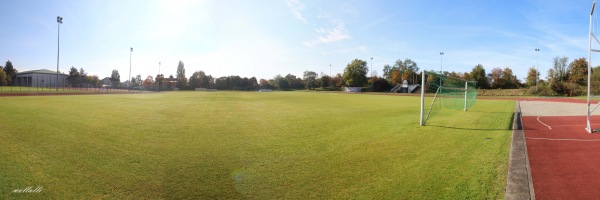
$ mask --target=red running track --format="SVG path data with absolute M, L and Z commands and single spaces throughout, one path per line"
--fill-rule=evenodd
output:
M 567 117 L 561 116 L 522 116 L 523 126 L 526 139 L 527 149 L 534 189 L 536 199 L 600 199 L 600 133 L 589 134 L 585 130 L 586 116 L 571 116 Z M 600 116 L 592 116 L 592 128 L 600 128 Z

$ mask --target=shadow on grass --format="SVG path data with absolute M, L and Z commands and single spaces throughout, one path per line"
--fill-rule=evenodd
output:
M 427 126 L 443 128 L 453 129 L 462 130 L 469 130 L 486 131 L 490 131 L 507 130 L 512 130 L 510 129 L 487 128 L 478 128 L 460 127 L 452 127 L 448 126 L 432 125 L 427 125 Z
M 508 114 L 512 112 L 501 112 L 485 111 L 477 111 L 469 110 L 465 112 L 479 113 L 483 113 L 496 114 L 502 113 L 503 114 Z M 511 113 L 514 114 L 514 112 Z
M 518 122 L 516 124 L 514 123 L 515 117 L 515 112 L 513 112 L 508 123 L 504 129 L 500 128 L 480 128 L 460 127 L 454 127 L 438 125 L 432 125 L 428 124 L 427 126 L 443 128 L 451 129 L 464 130 L 470 130 L 485 131 L 489 131 L 508 130 L 513 130 L 513 124 L 515 124 L 516 125 L 518 129 L 522 129 L 521 123 L 520 120 L 520 116 L 517 117 Z M 510 112 L 480 112 L 483 113 L 503 113 L 507 114 Z

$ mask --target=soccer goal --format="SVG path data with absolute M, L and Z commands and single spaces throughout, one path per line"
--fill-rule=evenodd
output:
M 461 79 L 447 76 L 431 71 L 422 71 L 421 98 L 420 125 L 425 126 L 428 120 L 436 114 L 442 109 L 450 109 L 467 111 L 475 104 L 477 91 L 475 81 L 468 81 Z
M 600 46 L 600 41 L 594 34 L 595 30 L 599 27 L 594 26 L 594 22 L 595 18 L 597 18 L 594 14 L 595 7 L 596 3 L 596 0 L 594 0 L 590 13 L 589 36 L 589 43 L 588 60 L 587 95 L 587 110 L 586 115 L 587 117 L 586 122 L 587 122 L 585 130 L 589 133 L 598 132 L 600 129 L 592 129 L 590 120 L 590 116 L 593 111 L 600 105 L 600 102 L 592 107 L 590 103 L 591 97 L 600 94 L 599 92 L 600 86 L 598 81 L 595 81 L 591 79 L 592 73 L 592 52 L 600 52 L 600 50 L 593 48 L 593 44 L 592 40 L 595 40 L 597 45 L 594 46 Z

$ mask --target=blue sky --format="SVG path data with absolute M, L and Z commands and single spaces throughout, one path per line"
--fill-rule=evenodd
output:
M 120 71 L 122 79 L 129 75 L 129 47 L 135 48 L 132 55 L 132 75 L 157 75 L 160 61 L 162 74 L 175 76 L 178 60 L 184 61 L 187 77 L 199 69 L 217 77 L 231 75 L 264 78 L 271 78 L 278 74 L 293 74 L 299 76 L 306 70 L 330 74 L 341 73 L 346 65 L 354 59 L 367 60 L 379 76 L 384 64 L 393 64 L 395 60 L 409 58 L 416 62 L 421 69 L 440 70 L 440 52 L 444 52 L 443 67 L 445 71 L 469 72 L 476 64 L 482 63 L 488 73 L 495 67 L 510 67 L 519 79 L 523 79 L 530 67 L 535 66 L 539 56 L 539 66 L 543 78 L 552 66 L 552 57 L 567 56 L 571 60 L 587 56 L 589 16 L 592 0 L 542 0 L 470 1 L 465 0 L 447 1 L 371 1 L 367 0 L 321 1 L 295 0 L 210 0 L 196 1 L 174 0 L 131 0 L 42 1 L 20 0 L 16 1 L 1 1 L 0 61 L 11 60 L 16 68 L 21 71 L 44 68 L 55 70 L 57 49 L 57 15 L 64 18 L 60 28 L 60 70 L 65 72 L 72 66 L 85 69 L 91 74 L 106 78 L 114 68 Z M 534 48 L 541 49 L 538 56 Z

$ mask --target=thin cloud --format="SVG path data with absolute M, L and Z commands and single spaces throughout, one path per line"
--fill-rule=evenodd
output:
M 364 30 L 370 30 L 375 27 L 394 17 L 394 15 L 386 15 L 388 16 L 381 17 L 373 21 L 372 21 L 364 27 Z
M 336 50 L 336 52 L 341 53 L 355 52 L 356 51 L 364 53 L 368 53 L 367 47 L 365 46 L 358 46 L 360 47 L 351 48 Z
M 340 40 L 350 39 L 351 37 L 347 32 L 345 28 L 343 23 L 338 23 L 335 27 L 329 28 L 319 27 L 321 28 L 314 30 L 317 32 L 317 36 L 318 38 L 312 41 L 306 42 L 304 42 L 305 45 L 310 46 L 314 46 L 321 43 L 325 44 L 333 42 L 342 41 Z
M 302 13 L 305 7 L 304 3 L 303 5 L 299 0 L 286 0 L 286 3 L 293 15 L 299 20 L 306 24 L 308 24 L 308 21 L 304 17 Z

